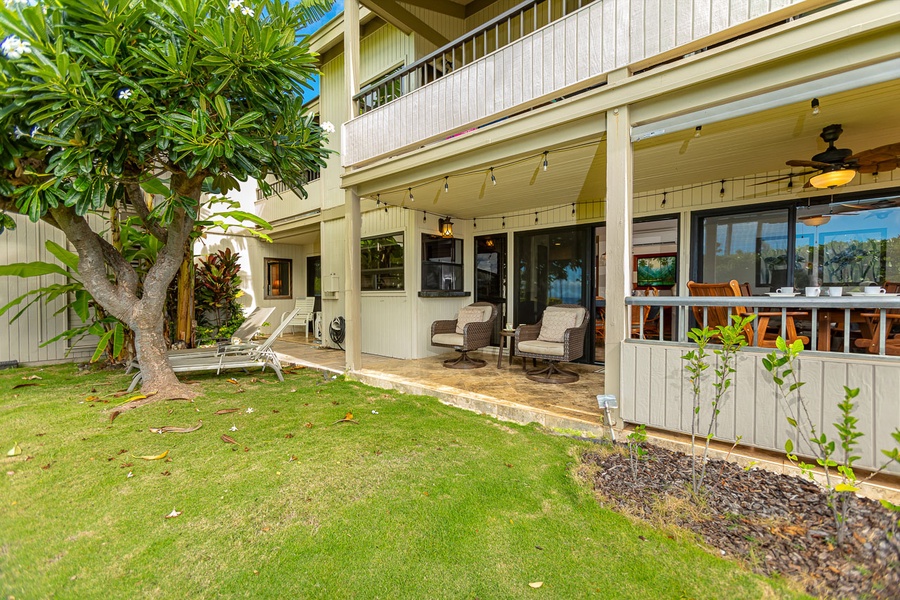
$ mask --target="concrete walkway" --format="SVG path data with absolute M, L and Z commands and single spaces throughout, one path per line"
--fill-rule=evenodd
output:
M 372 386 L 415 394 L 435 396 L 443 403 L 523 424 L 534 422 L 550 427 L 570 430 L 599 436 L 604 433 L 603 420 L 596 399 L 597 394 L 603 393 L 604 379 L 602 368 L 595 365 L 570 364 L 581 376 L 580 381 L 569 384 L 543 384 L 530 381 L 524 377 L 521 359 L 516 359 L 510 366 L 506 356 L 498 369 L 496 353 L 470 353 L 470 356 L 487 361 L 487 367 L 471 370 L 455 370 L 442 367 L 442 361 L 453 353 L 415 360 L 396 359 L 363 354 L 363 368 L 352 374 L 352 378 Z M 293 363 L 337 373 L 344 373 L 344 351 L 326 348 L 307 342 L 303 335 L 286 335 L 273 346 L 285 363 Z

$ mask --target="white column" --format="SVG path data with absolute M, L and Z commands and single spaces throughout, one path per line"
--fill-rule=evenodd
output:
M 348 371 L 352 372 L 362 368 L 361 341 L 361 221 L 360 199 L 355 188 L 345 189 L 345 217 L 347 250 L 345 265 L 345 365 Z M 359 62 L 360 58 L 359 21 L 359 5 L 357 0 L 346 0 L 344 8 L 344 66 L 346 90 L 347 121 L 357 116 L 357 111 L 353 97 L 359 90 Z M 342 146 L 350 142 L 342 134 Z
M 345 216 L 347 248 L 346 253 L 345 266 L 345 365 L 347 370 L 352 372 L 362 368 L 361 338 L 361 220 L 360 199 L 356 192 L 355 188 L 345 189 Z
M 632 240 L 633 150 L 630 137 L 629 107 L 623 106 L 607 112 L 606 231 L 606 318 L 605 341 L 605 393 L 615 395 L 619 400 L 619 407 L 632 399 L 622 397 L 622 345 L 624 340 L 630 336 L 630 317 L 624 301 L 632 293 Z
M 345 2 L 343 19 L 344 29 L 343 45 L 344 49 L 344 64 L 345 80 L 347 87 L 347 103 L 348 108 L 347 119 L 349 120 L 357 116 L 357 112 L 353 96 L 359 92 L 360 87 L 359 72 L 360 51 L 359 22 L 359 5 L 357 0 L 349 0 Z

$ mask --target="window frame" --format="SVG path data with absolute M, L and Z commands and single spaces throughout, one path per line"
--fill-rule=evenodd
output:
M 405 271 L 407 259 L 406 252 L 405 235 L 402 231 L 360 238 L 360 288 L 362 292 L 393 292 L 406 291 L 406 276 Z M 400 264 L 391 266 L 389 262 L 388 266 L 366 267 L 367 263 L 365 252 L 371 249 L 365 247 L 365 243 L 374 240 L 389 240 L 393 240 L 392 244 L 383 244 L 387 247 L 393 246 L 400 248 Z M 371 277 L 374 284 L 373 286 L 366 286 L 366 277 Z M 392 286 L 384 285 L 389 278 L 397 283 Z M 389 260 L 393 257 L 389 255 L 385 258 Z M 380 247 L 376 250 L 381 251 Z
M 289 300 L 293 299 L 293 260 L 288 258 L 268 257 L 264 257 L 264 271 L 265 273 L 263 298 L 269 300 Z M 271 266 L 277 264 L 284 265 L 287 278 L 287 294 L 283 294 L 277 295 L 272 293 L 273 288 L 273 284 L 271 280 Z

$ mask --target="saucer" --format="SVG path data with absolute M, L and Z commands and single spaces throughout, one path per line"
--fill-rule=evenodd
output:
M 900 293 L 877 293 L 871 294 L 863 292 L 849 292 L 849 296 L 860 297 L 877 297 L 881 296 L 886 297 L 893 297 L 900 296 Z
M 771 297 L 794 297 L 800 295 L 800 292 L 785 293 L 771 292 L 764 294 Z

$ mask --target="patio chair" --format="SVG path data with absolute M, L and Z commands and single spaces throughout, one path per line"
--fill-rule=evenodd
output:
M 303 298 L 298 298 L 295 303 L 295 315 L 287 326 L 290 327 L 296 327 L 303 326 L 305 331 L 305 335 L 308 339 L 309 329 L 314 322 L 314 315 L 315 297 L 305 297 Z M 282 322 L 288 313 L 288 312 L 282 313 Z
M 546 308 L 540 321 L 533 325 L 521 325 L 516 332 L 516 356 L 523 356 L 523 368 L 528 379 L 536 382 L 557 384 L 575 382 L 579 380 L 579 373 L 558 367 L 560 362 L 570 362 L 582 357 L 584 350 L 584 339 L 588 322 L 588 313 L 581 305 L 561 304 Z M 547 360 L 547 366 L 543 368 L 526 370 L 527 358 Z
M 215 346 L 184 349 L 173 349 L 168 351 L 169 358 L 188 356 L 192 357 L 211 356 L 217 356 L 224 346 L 235 346 L 234 339 L 240 340 L 239 345 L 253 345 L 252 340 L 259 332 L 274 311 L 275 307 L 257 307 L 251 311 L 242 324 L 232 335 L 229 339 L 219 343 Z M 139 367 L 139 363 L 135 357 L 126 367 L 126 374 Z
M 170 356 L 169 361 L 174 372 L 179 373 L 214 371 L 218 374 L 227 369 L 240 368 L 246 370 L 250 368 L 260 367 L 264 371 L 266 367 L 271 367 L 280 381 L 283 381 L 282 369 L 278 358 L 272 347 L 285 328 L 300 310 L 296 308 L 285 315 L 286 317 L 271 334 L 261 343 L 257 345 L 233 345 L 223 346 L 218 349 L 216 354 L 208 355 L 193 355 L 187 354 Z M 133 391 L 142 379 L 142 372 L 138 371 L 133 378 L 128 391 Z
M 486 366 L 486 361 L 469 357 L 468 352 L 490 345 L 494 323 L 498 314 L 496 305 L 486 302 L 476 302 L 460 309 L 456 319 L 433 321 L 431 328 L 431 345 L 441 347 L 450 347 L 461 353 L 459 357 L 443 361 L 443 366 L 447 368 L 462 369 L 471 369 L 480 368 Z
M 744 327 L 744 335 L 749 345 L 770 348 L 776 347 L 776 340 L 781 331 L 769 331 L 769 325 L 772 318 L 781 318 L 783 313 L 779 312 L 757 312 L 757 327 L 754 333 L 752 322 Z M 706 310 L 706 325 L 711 328 L 733 324 L 730 315 L 744 317 L 753 314 L 744 307 L 735 307 L 709 306 L 705 307 L 692 306 L 692 313 L 699 326 L 703 327 L 704 319 L 704 307 Z M 688 288 L 691 296 L 704 297 L 743 297 L 741 286 L 736 280 L 720 283 L 706 283 L 688 282 Z M 785 338 L 789 344 L 798 339 L 802 340 L 805 346 L 809 344 L 809 337 L 803 336 L 797 334 L 794 318 L 808 316 L 806 312 L 788 311 L 785 316 Z

